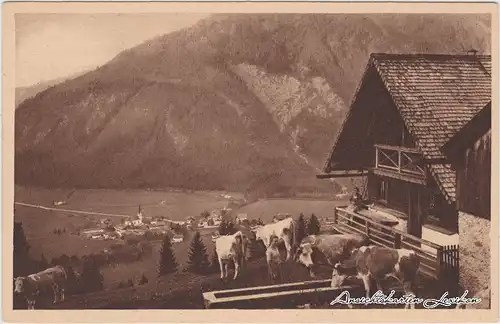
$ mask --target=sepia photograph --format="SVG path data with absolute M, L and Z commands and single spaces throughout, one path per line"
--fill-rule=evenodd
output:
M 225 320 L 242 310 L 318 310 L 342 313 L 347 320 L 355 313 L 369 322 L 371 312 L 403 309 L 423 313 L 422 318 L 443 310 L 453 311 L 443 321 L 458 321 L 469 309 L 498 317 L 498 218 L 496 213 L 498 190 L 498 128 L 492 117 L 497 118 L 497 4 L 486 5 L 477 10 L 454 12 L 450 9 L 422 12 L 389 10 L 353 11 L 280 12 L 265 6 L 230 12 L 214 5 L 205 11 L 170 9 L 117 10 L 127 4 L 92 10 L 50 10 L 55 4 L 37 5 L 40 10 L 9 4 L 4 10 L 4 80 L 4 159 L 3 199 L 4 237 L 4 291 L 12 316 L 51 310 L 232 310 Z M 248 322 L 253 315 L 238 314 Z

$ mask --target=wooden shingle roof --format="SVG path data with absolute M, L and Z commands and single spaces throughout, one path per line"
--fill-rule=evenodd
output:
M 491 101 L 482 109 L 463 127 L 447 142 L 441 147 L 441 151 L 450 159 L 453 160 L 457 157 L 457 153 L 459 154 L 458 158 L 462 158 L 461 155 L 466 149 L 473 146 L 476 141 L 487 133 L 491 128 Z
M 438 161 L 445 158 L 440 148 L 485 106 L 491 99 L 491 56 L 477 55 L 453 55 L 419 54 L 406 55 L 396 54 L 372 54 L 367 67 L 373 66 L 398 110 L 408 130 L 414 139 L 416 146 L 422 153 L 425 159 Z M 448 201 L 455 201 L 455 173 L 448 164 L 432 163 L 428 168 Z

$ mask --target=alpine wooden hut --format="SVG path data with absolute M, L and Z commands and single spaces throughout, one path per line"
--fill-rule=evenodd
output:
M 319 178 L 353 177 L 362 176 L 366 179 L 365 198 L 373 204 L 366 216 L 392 219 L 395 228 L 415 236 L 444 246 L 458 244 L 458 213 L 456 209 L 456 175 L 441 148 L 491 100 L 491 56 L 478 55 L 474 52 L 460 55 L 417 54 L 412 55 L 388 54 L 372 54 L 333 147 Z

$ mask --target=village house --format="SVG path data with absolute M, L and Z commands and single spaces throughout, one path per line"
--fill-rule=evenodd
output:
M 277 214 L 273 216 L 272 221 L 274 223 L 285 219 L 292 216 L 290 215 L 292 214 L 286 213 L 277 213 Z
M 359 211 L 360 214 L 418 238 L 433 242 L 441 246 L 458 244 L 458 213 L 456 209 L 456 180 L 455 173 L 440 148 L 482 109 L 491 99 L 491 56 L 484 56 L 472 52 L 462 55 L 445 55 L 423 54 L 408 55 L 392 54 L 372 54 L 369 60 L 348 112 L 323 170 L 317 178 L 364 177 L 365 183 L 360 190 L 369 209 Z
M 248 217 L 246 213 L 238 213 L 236 217 L 236 223 L 239 224 L 243 223 L 246 220 L 248 220 Z
M 212 218 L 213 217 L 209 218 L 211 221 L 213 226 L 218 226 L 220 225 L 222 220 L 221 219 L 220 217 Z
M 491 101 L 480 111 L 441 148 L 446 155 L 452 167 L 456 172 L 456 203 L 458 211 L 458 224 L 460 236 L 459 248 L 460 252 L 459 276 L 461 286 L 472 294 L 476 294 L 489 288 L 491 276 L 490 272 L 491 256 L 490 252 L 491 230 L 490 216 L 491 202 Z
M 96 236 L 98 236 L 104 233 L 104 230 L 100 228 L 96 228 L 98 229 L 87 229 L 82 231 L 81 234 L 89 237 Z
M 181 235 L 176 234 L 176 236 L 175 234 L 172 238 L 172 243 L 180 243 L 184 241 L 184 237 Z

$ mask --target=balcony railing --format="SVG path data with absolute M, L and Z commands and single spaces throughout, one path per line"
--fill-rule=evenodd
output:
M 418 150 L 410 148 L 377 144 L 375 146 L 376 154 L 375 168 L 388 170 L 403 174 L 415 175 L 425 177 L 425 170 L 422 164 L 422 155 Z

